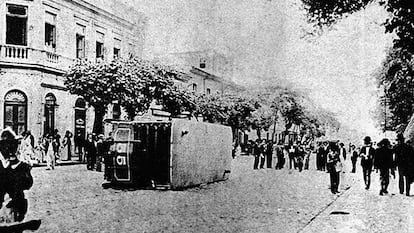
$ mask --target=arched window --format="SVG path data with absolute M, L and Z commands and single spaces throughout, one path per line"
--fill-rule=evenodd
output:
M 44 133 L 53 133 L 53 132 L 55 128 L 55 114 L 56 102 L 56 98 L 52 93 L 48 93 L 45 98 L 45 110 L 44 114 L 45 118 L 44 127 Z
M 4 127 L 10 126 L 17 134 L 20 134 L 27 130 L 27 99 L 26 95 L 22 92 L 18 90 L 13 90 L 8 92 L 5 96 L 4 111 Z
M 86 103 L 84 99 L 82 98 L 78 98 L 75 103 L 75 108 L 79 108 L 84 109 L 86 108 Z

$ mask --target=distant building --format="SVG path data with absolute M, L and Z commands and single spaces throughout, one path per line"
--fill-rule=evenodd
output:
M 85 137 L 86 131 L 91 131 L 93 120 L 93 115 L 82 98 L 70 94 L 64 86 L 63 81 L 63 75 L 70 65 L 77 59 L 87 59 L 92 61 L 109 60 L 115 57 L 124 57 L 134 55 L 140 56 L 143 48 L 145 31 L 145 19 L 142 14 L 136 12 L 132 14 L 130 8 L 124 9 L 126 14 L 121 14 L 123 7 L 118 7 L 116 13 L 112 12 L 90 3 L 92 1 L 76 0 L 9 0 L 0 2 L 0 14 L 5 20 L 0 20 L 0 76 L 0 102 L 3 106 L 0 111 L 0 121 L 3 127 L 10 126 L 19 134 L 29 129 L 36 138 L 57 128 L 62 135 L 66 129 L 74 133 L 76 137 Z M 112 112 L 116 117 L 120 114 L 119 106 L 115 106 Z
M 223 94 L 237 92 L 244 89 L 240 86 L 233 82 L 233 59 L 212 50 L 205 50 L 203 51 L 193 51 L 177 53 L 173 53 L 158 56 L 156 60 L 160 60 L 165 63 L 174 65 L 182 68 L 189 78 L 186 82 L 187 88 L 196 93 L 203 94 Z

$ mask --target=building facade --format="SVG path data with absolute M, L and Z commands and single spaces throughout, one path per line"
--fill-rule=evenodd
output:
M 2 127 L 10 126 L 19 134 L 29 129 L 36 138 L 58 129 L 61 135 L 67 130 L 73 132 L 76 137 L 85 137 L 86 133 L 91 131 L 93 122 L 93 113 L 82 98 L 70 94 L 64 85 L 64 74 L 73 62 L 77 59 L 86 59 L 91 61 L 108 60 L 116 57 L 137 56 L 141 55 L 144 42 L 145 28 L 145 18 L 138 12 L 131 14 L 130 9 L 126 14 L 114 13 L 83 0 L 8 0 L 0 2 L 0 15 L 4 18 L 0 22 L 0 84 L 0 123 Z
M 240 86 L 233 82 L 233 68 L 234 66 L 232 58 L 224 55 L 213 50 L 204 50 L 202 51 L 191 51 L 176 53 L 165 54 L 157 56 L 156 60 L 179 67 L 185 72 L 188 78 L 185 82 L 187 89 L 199 94 L 225 94 L 238 92 L 244 89 Z

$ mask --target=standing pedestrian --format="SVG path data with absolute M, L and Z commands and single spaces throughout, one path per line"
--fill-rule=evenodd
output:
M 340 145 L 339 152 L 340 153 L 340 157 L 344 159 L 345 162 L 346 158 L 346 150 L 343 143 L 338 144 Z
M 325 141 L 323 144 L 324 149 L 323 151 L 322 160 L 321 164 L 322 168 L 323 171 L 327 171 L 328 173 L 327 168 L 327 158 L 329 150 L 328 150 L 329 145 L 328 141 Z
M 371 179 L 371 175 L 373 164 L 374 157 L 375 153 L 375 149 L 372 147 L 371 138 L 367 135 L 364 139 L 364 146 L 360 149 L 361 164 L 363 172 L 363 177 L 365 185 L 365 189 L 368 190 L 370 187 Z
M 80 132 L 77 132 L 76 136 L 74 138 L 75 152 L 78 156 L 78 160 L 81 162 L 85 162 L 85 156 L 84 149 L 85 139 Z
M 55 129 L 53 133 L 53 150 L 55 154 L 55 159 L 60 159 L 60 155 L 61 141 L 61 137 L 58 130 L 59 129 Z
M 300 173 L 303 169 L 304 163 L 305 151 L 303 147 L 304 146 L 299 146 L 297 152 L 295 156 L 296 164 L 297 167 Z
M 72 143 L 71 139 L 72 141 L 73 134 L 68 130 L 66 130 L 62 143 L 62 158 L 64 158 L 66 160 L 71 160 L 71 153 L 72 147 L 71 149 Z
M 318 146 L 316 154 L 316 164 L 317 170 L 322 171 L 323 156 L 325 152 L 324 153 L 324 148 L 322 142 L 318 142 Z
M 87 139 L 84 145 L 85 151 L 86 151 L 87 169 L 89 170 L 93 170 L 96 163 L 96 154 L 97 152 L 94 139 L 92 134 L 88 134 Z
M 351 173 L 355 173 L 356 171 L 356 165 L 358 156 L 358 152 L 355 147 L 355 145 L 351 145 L 351 153 L 350 151 L 351 155 L 352 169 Z
M 272 168 L 272 164 L 273 148 L 273 144 L 271 140 L 268 140 L 266 144 L 266 150 L 265 152 L 266 156 L 266 160 L 267 168 Z
M 260 141 L 258 138 L 256 141 L 252 142 L 252 152 L 254 156 L 254 167 L 253 169 L 257 170 L 258 168 L 260 156 Z
M 102 166 L 103 158 L 105 151 L 104 139 L 104 135 L 103 134 L 99 134 L 97 140 L 96 145 L 97 155 L 96 167 L 96 171 L 101 172 L 102 170 Z
M 340 174 L 339 174 L 342 170 L 342 165 L 340 159 L 339 153 L 339 149 L 337 145 L 335 143 L 331 142 L 329 145 L 328 149 L 327 158 L 327 170 L 330 174 L 330 188 L 332 193 L 335 194 L 339 193 L 338 189 L 340 181 Z
M 266 156 L 266 141 L 263 139 L 260 143 L 259 147 L 260 153 L 260 169 L 264 169 L 265 162 Z
M 290 145 L 288 148 L 289 164 L 289 169 L 292 169 L 292 167 L 296 168 L 295 159 L 295 157 L 297 153 L 297 149 L 295 145 L 291 144 Z
M 312 149 L 310 148 L 306 150 L 305 150 L 304 165 L 304 170 L 308 170 L 309 168 L 309 162 L 312 151 Z
M 32 145 L 32 141 L 30 136 L 31 134 L 27 131 L 22 134 L 23 137 L 20 143 L 19 149 L 18 152 L 19 156 L 19 160 L 24 162 L 27 163 L 32 166 L 32 159 L 34 159 L 34 150 Z
M 109 134 L 107 138 L 105 139 L 104 144 L 104 156 L 103 160 L 104 164 L 104 179 L 107 180 L 108 180 L 110 176 L 109 167 L 112 166 L 111 161 L 112 163 L 111 150 L 111 146 L 115 144 L 114 139 L 112 136 L 112 132 L 109 132 Z
M 378 149 L 376 150 L 374 163 L 374 167 L 380 171 L 380 177 L 381 187 L 379 195 L 383 195 L 388 193 L 387 189 L 389 184 L 389 180 L 390 172 L 391 169 L 391 174 L 395 177 L 394 169 L 393 152 L 391 148 L 390 147 L 390 143 L 388 139 L 382 139 L 378 144 Z
M 55 165 L 56 161 L 55 155 L 53 147 L 53 142 L 54 138 L 53 135 L 49 134 L 45 137 L 47 138 L 45 146 L 46 152 L 46 160 L 47 166 L 46 170 L 51 170 L 55 169 Z
M 276 146 L 276 152 L 277 160 L 276 169 L 282 169 L 284 166 L 285 161 L 284 156 L 284 150 L 282 146 L 283 145 L 278 145 L 280 146 Z
M 397 134 L 397 144 L 395 148 L 394 147 L 395 159 L 396 165 L 398 169 L 399 179 L 399 190 L 400 194 L 404 194 L 404 185 L 406 192 L 406 196 L 410 196 L 410 185 L 412 181 L 413 175 L 412 175 L 414 168 L 414 149 L 404 141 L 404 136 L 401 134 Z

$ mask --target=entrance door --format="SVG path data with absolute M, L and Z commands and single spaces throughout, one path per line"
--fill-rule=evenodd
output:
M 45 107 L 44 114 L 45 118 L 44 127 L 44 133 L 53 134 L 53 132 L 55 129 L 55 116 L 56 100 L 55 96 L 52 94 L 50 93 L 46 95 L 45 102 Z
M 11 127 L 16 134 L 21 134 L 27 130 L 27 99 L 24 93 L 18 90 L 14 90 L 7 93 L 5 97 L 4 114 L 4 127 Z
M 74 138 L 75 148 L 79 148 L 86 137 L 86 104 L 83 98 L 78 98 L 75 104 L 75 121 Z

